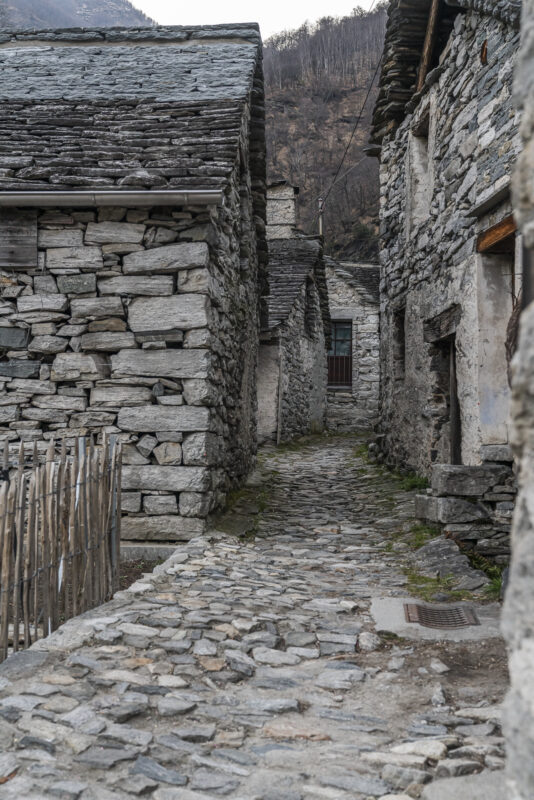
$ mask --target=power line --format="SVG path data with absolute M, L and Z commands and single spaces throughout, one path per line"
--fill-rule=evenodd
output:
M 378 72 L 382 62 L 382 57 L 378 62 L 366 95 L 355 124 L 348 142 L 334 177 L 330 185 L 328 190 L 322 199 L 322 209 L 324 209 L 327 200 L 334 186 L 338 182 L 338 178 L 349 151 L 362 118 L 364 110 L 371 94 Z

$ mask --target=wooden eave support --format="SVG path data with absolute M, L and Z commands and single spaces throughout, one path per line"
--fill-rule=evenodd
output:
M 429 70 L 436 41 L 439 17 L 440 5 L 440 0 L 432 0 L 430 12 L 419 70 L 416 87 L 416 92 L 420 92 L 424 85 Z
M 513 214 L 508 216 L 500 222 L 479 234 L 477 241 L 477 252 L 484 253 L 489 251 L 517 232 L 517 226 Z

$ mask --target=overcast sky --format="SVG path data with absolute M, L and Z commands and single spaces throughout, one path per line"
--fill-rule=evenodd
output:
M 138 7 L 161 24 L 187 25 L 194 24 L 212 24 L 238 22 L 259 22 L 264 39 L 280 31 L 298 27 L 307 20 L 313 22 L 326 15 L 337 16 L 349 14 L 357 4 L 367 9 L 371 6 L 372 0 L 332 0 L 269 0 L 253 3 L 242 0 L 199 0 L 188 3 L 178 0 L 132 0 L 134 6 Z

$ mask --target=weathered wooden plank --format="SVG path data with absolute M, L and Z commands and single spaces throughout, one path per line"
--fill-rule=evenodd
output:
M 479 234 L 477 241 L 477 252 L 481 253 L 488 252 L 516 233 L 517 227 L 513 214 L 508 216 L 500 222 Z
M 38 252 L 37 211 L 33 209 L 28 210 L 6 209 L 0 209 L 0 268 L 21 269 L 36 268 L 38 263 Z
M 417 80 L 416 91 L 419 92 L 423 88 L 431 63 L 436 41 L 440 7 L 440 0 L 432 0 L 428 23 Z

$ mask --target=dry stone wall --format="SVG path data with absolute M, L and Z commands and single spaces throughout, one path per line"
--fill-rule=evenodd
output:
M 330 314 L 332 320 L 352 321 L 352 388 L 342 391 L 329 389 L 327 393 L 327 427 L 332 430 L 345 431 L 368 427 L 377 423 L 378 415 L 380 373 L 379 352 L 380 339 L 379 326 L 379 309 L 378 292 L 375 296 L 362 286 L 357 288 L 353 274 L 341 265 L 331 259 L 327 259 L 327 279 Z M 378 283 L 376 275 L 379 269 L 375 266 L 358 266 L 359 272 L 368 270 L 374 282 Z
M 528 800 L 534 796 L 534 767 L 532 757 L 534 746 L 534 632 L 532 624 L 534 617 L 534 517 L 533 496 L 534 474 L 534 303 L 530 302 L 522 316 L 519 349 L 515 357 L 513 387 L 513 444 L 519 468 L 519 490 L 512 533 L 512 560 L 509 585 L 506 596 L 503 628 L 509 644 L 511 685 L 505 716 L 507 740 L 507 800 Z M 534 0 L 526 0 L 523 4 L 522 31 L 522 47 L 515 83 L 516 98 L 523 111 L 522 131 L 524 148 L 515 174 L 514 211 L 531 254 L 534 247 L 534 187 L 532 181 L 534 170 Z
M 324 431 L 326 410 L 326 357 L 325 334 L 319 295 L 315 284 L 310 281 L 304 284 L 283 327 L 280 331 L 280 372 L 278 438 L 283 442 L 311 433 L 318 433 Z
M 482 383 L 489 370 L 478 370 L 484 355 L 484 345 L 478 341 L 479 320 L 478 297 L 485 273 L 476 250 L 477 233 L 511 213 L 509 201 L 477 220 L 473 215 L 475 206 L 507 183 L 519 149 L 519 117 L 512 104 L 512 77 L 519 32 L 495 18 L 470 12 L 458 17 L 440 66 L 430 74 L 423 95 L 407 107 L 408 115 L 392 136 L 384 141 L 381 158 L 381 362 L 382 366 L 381 415 L 384 447 L 390 460 L 429 476 L 431 464 L 449 461 L 440 426 L 446 413 L 440 384 L 439 353 L 425 334 L 425 324 L 457 309 L 460 315 L 455 323 L 459 401 L 461 406 L 462 454 L 464 464 L 480 464 L 482 446 L 506 442 L 506 431 L 500 440 L 484 438 L 481 410 Z M 488 63 L 484 67 L 479 56 L 485 41 L 489 50 Z M 507 319 L 503 324 L 503 354 Z
M 36 441 L 42 448 L 50 438 L 71 438 L 104 430 L 118 433 L 125 443 L 123 477 L 124 538 L 180 540 L 202 531 L 206 515 L 220 502 L 229 485 L 249 470 L 254 450 L 254 382 L 258 317 L 257 270 L 252 229 L 248 238 L 249 256 L 242 261 L 240 249 L 246 250 L 247 236 L 240 241 L 240 207 L 244 202 L 251 218 L 251 192 L 245 183 L 242 200 L 236 187 L 228 211 L 202 208 L 63 210 L 37 211 L 39 268 L 22 272 L 3 272 L 0 331 L 0 436 L 11 441 Z

